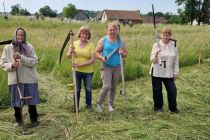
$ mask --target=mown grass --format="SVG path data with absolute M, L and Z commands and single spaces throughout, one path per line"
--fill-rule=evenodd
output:
M 168 108 L 166 96 L 166 92 L 164 89 L 164 113 L 160 114 L 155 114 L 152 109 L 153 106 L 150 76 L 146 76 L 132 81 L 126 82 L 128 100 L 126 104 L 123 97 L 117 92 L 115 104 L 116 109 L 113 113 L 109 113 L 107 103 L 104 104 L 105 111 L 102 113 L 97 113 L 95 109 L 95 104 L 98 98 L 99 93 L 99 89 L 93 90 L 93 110 L 84 110 L 84 93 L 82 93 L 81 100 L 81 108 L 78 121 L 75 120 L 75 115 L 72 111 L 73 104 L 72 101 L 72 93 L 69 93 L 70 89 L 65 85 L 62 84 L 57 78 L 52 75 L 41 74 L 40 83 L 40 93 L 42 100 L 42 104 L 38 105 L 39 118 L 40 124 L 37 128 L 30 128 L 29 121 L 26 108 L 24 108 L 24 116 L 26 124 L 26 128 L 32 130 L 33 134 L 24 136 L 20 134 L 20 128 L 13 127 L 13 122 L 12 109 L 2 109 L 0 113 L 0 138 L 11 139 L 70 139 L 74 140 L 85 139 L 109 140 L 114 139 L 118 140 L 125 139 L 135 140 L 139 139 L 152 140 L 156 139 L 167 140 L 173 140 L 198 139 L 205 140 L 210 139 L 210 121 L 209 117 L 210 109 L 210 98 L 209 91 L 210 77 L 209 72 L 210 66 L 210 62 L 205 62 L 198 67 L 197 65 L 182 68 L 180 77 L 176 82 L 178 90 L 178 107 L 181 111 L 181 115 L 171 114 L 168 112 Z M 118 92 L 121 86 L 119 85 Z

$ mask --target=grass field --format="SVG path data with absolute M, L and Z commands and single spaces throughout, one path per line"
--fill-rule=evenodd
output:
M 40 94 L 42 102 L 38 107 L 40 125 L 35 128 L 30 128 L 27 112 L 27 108 L 24 108 L 24 116 L 27 129 L 31 129 L 34 133 L 30 135 L 24 136 L 20 135 L 20 128 L 13 127 L 13 110 L 9 108 L 0 109 L 0 139 L 94 139 L 108 140 L 117 139 L 123 139 L 127 140 L 132 139 L 166 139 L 181 139 L 210 139 L 210 77 L 210 62 L 208 58 L 210 58 L 210 28 L 207 26 L 195 27 L 184 25 L 159 25 L 159 29 L 164 26 L 171 28 L 173 32 L 173 37 L 178 40 L 177 44 L 180 56 L 181 73 L 179 78 L 176 82 L 178 90 L 178 106 L 181 111 L 180 115 L 169 114 L 167 107 L 166 92 L 164 89 L 164 113 L 160 114 L 155 114 L 152 109 L 153 104 L 152 99 L 151 82 L 148 73 L 150 65 L 149 58 L 152 45 L 154 42 L 154 31 L 151 25 L 137 25 L 133 27 L 121 27 L 121 37 L 125 39 L 127 48 L 129 55 L 127 59 L 125 69 L 126 81 L 126 88 L 128 99 L 126 104 L 121 95 L 117 94 L 115 105 L 116 109 L 112 114 L 107 110 L 103 113 L 97 113 L 94 106 L 92 110 L 86 111 L 84 108 L 84 94 L 82 94 L 81 101 L 81 111 L 79 115 L 79 123 L 76 122 L 75 115 L 72 111 L 72 95 L 71 90 L 67 85 L 71 79 L 70 62 L 64 57 L 60 68 L 58 61 L 59 52 L 67 33 L 71 29 L 76 33 L 77 29 L 85 23 L 64 23 L 55 19 L 40 21 L 29 21 L 23 17 L 13 17 L 8 23 L 0 19 L 0 32 L 4 34 L 0 36 L 0 40 L 10 39 L 14 30 L 20 26 L 26 29 L 28 33 L 28 41 L 33 44 L 40 59 L 38 69 L 40 80 Z M 6 80 L 8 76 L 1 69 L 0 74 L 1 79 L 0 84 L 0 105 L 5 107 L 9 105 Z M 92 41 L 96 44 L 99 39 L 105 35 L 106 31 L 106 24 L 92 23 L 88 23 L 92 31 Z M 99 61 L 97 61 L 95 68 L 93 86 L 94 84 L 93 99 L 93 104 L 96 103 L 101 85 Z M 198 67 L 199 55 L 201 59 L 201 63 Z

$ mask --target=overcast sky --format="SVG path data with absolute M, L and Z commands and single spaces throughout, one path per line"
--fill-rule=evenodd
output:
M 39 11 L 40 8 L 46 5 L 51 6 L 49 7 L 53 10 L 57 10 L 58 12 L 62 12 L 63 8 L 69 4 L 70 3 L 71 3 L 76 6 L 77 9 L 91 10 L 98 11 L 102 11 L 103 9 L 118 10 L 140 10 L 141 13 L 146 14 L 151 11 L 151 4 L 154 4 L 155 12 L 164 12 L 162 13 L 169 12 L 175 14 L 177 14 L 177 9 L 182 7 L 178 7 L 174 0 L 4 0 L 0 0 L 0 9 L 1 13 L 4 10 L 3 5 L 3 1 L 4 1 L 5 5 L 6 12 L 10 12 L 11 10 L 11 6 L 16 4 L 20 4 L 22 8 L 27 9 L 30 13 L 34 13 Z

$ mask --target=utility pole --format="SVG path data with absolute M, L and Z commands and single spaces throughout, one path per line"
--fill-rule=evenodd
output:
M 6 12 L 5 7 L 4 0 L 3 2 L 4 13 L 3 17 L 4 15 L 4 19 L 8 21 L 8 16 Z

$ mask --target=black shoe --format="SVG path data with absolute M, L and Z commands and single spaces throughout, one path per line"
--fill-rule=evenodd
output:
M 173 111 L 169 110 L 170 113 L 179 114 L 180 114 L 180 111 L 177 109 Z
M 91 109 L 93 107 L 91 106 L 86 106 L 86 109 Z
M 32 122 L 31 125 L 31 127 L 35 127 L 39 125 L 39 122 L 37 120 L 36 122 Z

